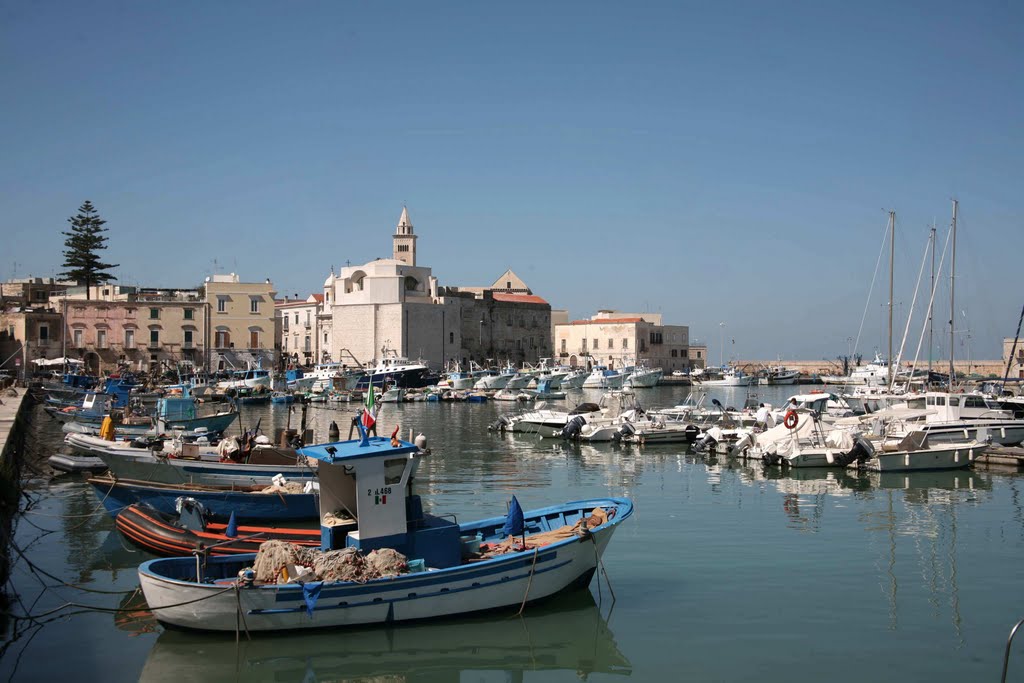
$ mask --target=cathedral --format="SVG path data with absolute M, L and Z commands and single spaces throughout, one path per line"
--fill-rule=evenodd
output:
M 552 355 L 551 306 L 533 293 L 525 283 L 509 269 L 489 287 L 441 287 L 431 268 L 417 265 L 417 238 L 407 210 L 404 206 L 392 238 L 392 258 L 342 268 L 336 276 L 333 270 L 323 285 L 323 313 L 318 316 L 317 333 L 322 340 L 322 359 L 367 366 L 389 355 L 425 360 L 436 372 L 455 362 L 466 367 L 471 360 L 483 365 L 511 363 L 517 367 Z

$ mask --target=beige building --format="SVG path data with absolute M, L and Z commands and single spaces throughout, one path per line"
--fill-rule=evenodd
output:
M 9 375 L 25 379 L 36 369 L 35 360 L 59 358 L 63 355 L 62 318 L 60 312 L 48 307 L 13 306 L 0 310 L 0 370 L 6 371 Z
M 277 354 L 275 326 L 276 322 L 275 297 L 276 293 L 269 278 L 261 283 L 242 282 L 236 273 L 214 275 L 207 278 L 202 289 L 207 306 L 207 335 L 206 344 L 209 351 L 208 367 L 212 370 L 245 368 L 251 365 L 258 365 L 268 369 L 276 367 Z
M 1009 377 L 1013 378 L 1024 379 L 1024 340 L 1018 340 L 1014 349 L 1014 338 L 1005 338 L 1003 341 L 1002 368 L 1001 372 L 1005 373 L 1005 369 L 1009 363 L 1010 368 L 1009 373 Z M 1012 354 L 1012 363 L 1011 360 L 1011 352 Z
M 667 374 L 676 371 L 687 371 L 692 367 L 689 355 L 689 332 L 687 326 L 664 325 L 661 314 L 649 313 L 626 313 L 608 310 L 602 310 L 588 320 L 579 320 L 555 326 L 555 354 L 561 362 L 569 365 L 589 367 L 600 364 L 614 369 L 645 362 L 652 367 L 661 367 Z

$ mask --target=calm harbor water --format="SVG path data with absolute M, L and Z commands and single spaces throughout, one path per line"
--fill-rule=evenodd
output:
M 32 450 L 37 472 L 26 484 L 31 507 L 17 525 L 16 542 L 39 571 L 20 561 L 11 572 L 20 598 L 14 609 L 40 615 L 66 602 L 121 611 L 82 613 L 36 625 L 22 621 L 0 624 L 1 680 L 206 681 L 507 681 L 634 680 L 789 681 L 799 679 L 847 681 L 998 681 L 1007 631 L 1024 613 L 1020 585 L 1024 555 L 1024 476 L 1010 469 L 888 475 L 822 470 L 784 474 L 687 452 L 680 446 L 565 445 L 557 441 L 488 433 L 486 427 L 501 413 L 516 410 L 511 404 L 416 403 L 384 406 L 381 429 L 424 432 L 434 453 L 422 462 L 416 488 L 430 508 L 468 520 L 502 513 L 512 493 L 527 509 L 578 498 L 608 495 L 632 497 L 635 516 L 618 530 L 604 559 L 615 601 L 606 583 L 529 608 L 524 618 L 495 615 L 420 625 L 259 637 L 236 646 L 235 636 L 163 631 L 134 593 L 137 565 L 149 556 L 124 544 L 81 476 L 52 476 L 42 463 L 60 442 L 59 426 L 38 409 L 33 419 Z M 356 403 L 338 409 L 310 405 L 307 421 L 321 439 L 334 419 L 345 437 Z M 290 410 L 277 405 L 243 409 L 243 426 L 284 427 Z M 688 388 L 661 387 L 638 391 L 646 406 L 667 406 L 680 402 Z M 1008 680 L 1024 680 L 1024 641 L 1015 646 Z M 759 399 L 779 403 L 795 389 L 761 387 Z M 714 394 L 729 405 L 743 405 L 744 390 L 721 390 Z M 289 413 L 292 427 L 300 421 L 300 407 Z

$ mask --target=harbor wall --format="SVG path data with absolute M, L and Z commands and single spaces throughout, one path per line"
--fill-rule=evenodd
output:
M 13 519 L 17 512 L 20 492 L 20 476 L 22 452 L 24 444 L 25 426 L 32 403 L 32 397 L 26 388 L 10 388 L 0 391 L 0 588 L 6 583 L 9 574 L 10 562 L 9 540 L 13 527 Z M 4 599 L 0 595 L 0 604 Z
M 776 358 L 767 360 L 740 360 L 732 362 L 747 373 L 752 374 L 765 367 L 775 366 L 780 364 L 791 370 L 799 370 L 803 376 L 818 375 L 833 375 L 842 374 L 842 364 L 834 360 L 792 360 L 780 361 Z M 1005 370 L 1005 362 L 998 360 L 956 360 L 954 364 L 955 372 L 960 375 L 976 374 L 985 377 L 991 375 L 1002 377 Z M 933 371 L 944 373 L 948 371 L 949 361 L 947 359 L 933 361 Z M 919 361 L 918 368 L 927 368 L 927 360 L 923 363 Z M 863 358 L 861 365 L 865 365 L 870 362 L 870 358 Z M 851 362 L 851 368 L 856 367 Z

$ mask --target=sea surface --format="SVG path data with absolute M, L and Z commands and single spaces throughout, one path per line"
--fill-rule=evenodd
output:
M 35 620 L 0 620 L 0 680 L 49 681 L 561 681 L 660 680 L 791 682 L 795 680 L 866 681 L 998 681 L 1009 628 L 1024 615 L 1024 476 L 1011 468 L 885 475 L 809 469 L 788 474 L 689 452 L 682 446 L 568 445 L 552 439 L 490 433 L 486 427 L 515 405 L 494 403 L 415 403 L 383 406 L 380 433 L 424 433 L 433 452 L 421 464 L 415 488 L 432 512 L 453 513 L 462 521 L 503 514 L 513 493 L 527 510 L 569 500 L 607 495 L 632 497 L 637 511 L 617 531 L 603 560 L 607 574 L 580 591 L 528 608 L 522 618 L 506 613 L 412 625 L 235 639 L 235 634 L 199 634 L 162 629 L 137 594 L 136 566 L 150 556 L 125 544 L 82 476 L 53 475 L 44 460 L 61 442 L 60 426 L 37 407 L 32 424 L 23 517 L 17 521 L 15 543 L 25 557 L 13 566 L 14 612 L 35 615 Z M 272 429 L 302 423 L 301 406 L 243 407 L 241 425 Z M 307 407 L 306 423 L 324 441 L 334 420 L 345 437 L 357 403 Z M 674 406 L 690 391 L 684 386 L 637 390 L 646 407 Z M 758 400 L 780 404 L 800 387 L 758 387 Z M 1024 681 L 1024 638 L 1015 643 L 1008 680 Z M 719 389 L 713 395 L 728 405 L 743 405 L 745 389 Z

